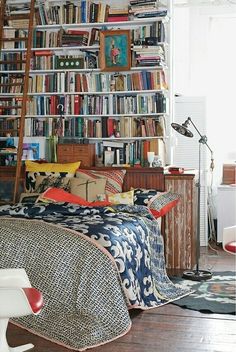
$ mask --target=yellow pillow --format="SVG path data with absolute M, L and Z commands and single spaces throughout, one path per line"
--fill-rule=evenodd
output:
M 130 205 L 134 205 L 134 199 L 133 201 L 134 194 L 134 190 L 132 190 L 130 191 L 121 193 L 109 194 L 111 195 L 102 194 L 98 195 L 97 198 L 100 201 L 104 201 L 106 200 L 113 204 L 121 204 Z
M 39 163 L 28 160 L 26 160 L 25 163 L 26 167 L 26 171 L 33 172 L 49 172 L 54 173 L 58 172 L 75 173 L 76 171 L 79 167 L 81 163 L 80 161 L 71 163 Z
M 25 191 L 28 192 L 35 192 L 36 178 L 38 176 L 51 176 L 64 178 L 65 177 L 74 177 L 77 169 L 79 168 L 81 162 L 80 161 L 71 163 L 66 163 L 62 164 L 56 163 L 38 163 L 27 160 L 26 160 L 25 164 L 26 168 L 25 179 Z

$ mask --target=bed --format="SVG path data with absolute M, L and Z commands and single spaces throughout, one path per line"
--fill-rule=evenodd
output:
M 159 307 L 190 293 L 173 284 L 166 275 L 163 242 L 158 223 L 145 206 L 136 205 L 118 205 L 99 207 L 91 207 L 68 203 L 41 203 L 6 205 L 0 207 L 0 268 L 15 267 L 23 267 L 28 274 L 32 285 L 42 291 L 46 305 L 39 316 L 31 316 L 15 319 L 14 323 L 50 340 L 74 350 L 82 350 L 109 342 L 127 333 L 132 325 L 128 309 L 137 308 L 144 310 Z M 150 170 L 129 169 L 126 173 L 122 190 L 127 190 L 131 187 L 155 188 L 164 191 L 164 178 L 162 169 Z

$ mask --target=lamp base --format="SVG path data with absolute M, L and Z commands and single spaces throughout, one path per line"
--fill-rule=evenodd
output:
M 210 271 L 200 270 L 193 270 L 191 271 L 185 271 L 182 276 L 183 278 L 195 281 L 201 281 L 208 280 L 212 278 L 212 273 Z

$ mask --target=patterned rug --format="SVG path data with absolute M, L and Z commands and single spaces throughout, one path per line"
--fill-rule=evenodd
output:
M 235 315 L 236 307 L 236 272 L 226 271 L 228 272 L 213 272 L 213 276 L 210 280 L 199 282 L 188 280 L 183 279 L 178 277 L 171 277 L 171 280 L 182 287 L 188 288 L 195 291 L 195 292 L 186 297 L 180 299 L 172 303 L 174 304 L 187 309 L 196 310 L 205 313 L 233 314 Z

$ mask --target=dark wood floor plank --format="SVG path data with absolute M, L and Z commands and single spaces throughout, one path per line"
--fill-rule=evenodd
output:
M 207 314 L 187 309 L 182 308 L 172 304 L 168 304 L 158 308 L 145 311 L 134 310 L 130 311 L 132 322 L 132 326 L 129 333 L 109 343 L 89 350 L 93 352 L 198 352 L 234 352 L 236 344 L 236 317 L 232 315 L 216 314 Z M 10 344 L 14 346 L 31 342 L 35 345 L 34 352 L 69 352 L 70 350 L 31 333 L 10 323 L 7 335 Z M 201 254 L 200 268 L 206 270 L 210 269 L 213 273 L 217 271 L 236 271 L 235 256 L 225 253 L 220 248 L 217 255 L 212 251 L 206 251 Z

